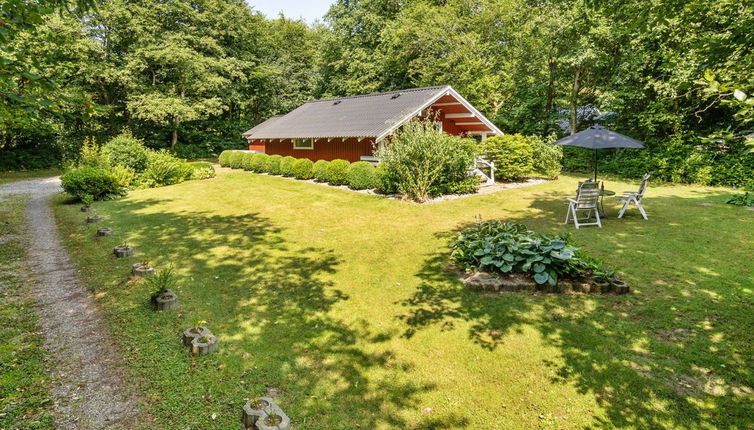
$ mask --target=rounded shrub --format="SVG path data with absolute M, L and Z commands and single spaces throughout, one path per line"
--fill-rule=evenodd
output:
M 65 192 L 80 199 L 86 195 L 92 196 L 93 200 L 99 200 L 121 196 L 125 193 L 125 189 L 121 184 L 118 177 L 108 169 L 96 167 L 84 167 L 70 170 L 61 176 L 61 184 Z
M 473 140 L 438 132 L 431 122 L 415 120 L 405 124 L 401 131 L 392 138 L 390 144 L 379 149 L 378 154 L 384 174 L 383 178 L 395 184 L 398 192 L 415 201 L 423 202 L 446 189 L 466 180 L 470 168 L 474 163 L 476 152 L 476 144 Z
M 220 153 L 220 154 L 218 158 L 218 163 L 223 167 L 229 167 L 229 161 L 230 155 L 234 152 L 231 150 L 225 150 Z
M 280 172 L 283 176 L 292 177 L 293 175 L 293 165 L 296 160 L 293 156 L 286 156 L 281 159 L 280 164 Z
M 109 141 L 103 146 L 102 151 L 103 155 L 108 159 L 111 165 L 119 165 L 124 166 L 138 173 L 142 172 L 147 169 L 148 163 L 148 150 L 140 140 L 132 136 L 128 131 L 115 137 Z
M 340 159 L 336 159 L 331 161 L 328 165 L 326 169 L 326 181 L 334 185 L 344 185 L 348 183 L 348 170 L 350 163 L 346 160 Z
M 254 153 L 250 153 L 246 152 L 248 153 L 243 153 L 243 156 L 241 162 L 241 168 L 242 168 L 247 171 L 252 171 L 252 163 L 254 155 L 257 155 Z
M 254 153 L 250 163 L 250 170 L 254 172 L 261 173 L 265 172 L 268 161 L 269 155 L 262 153 Z
M 238 151 L 233 151 L 230 155 L 228 159 L 228 166 L 234 169 L 238 169 L 242 168 L 242 164 L 244 157 L 245 153 Z
M 266 172 L 272 175 L 280 175 L 281 173 L 280 166 L 281 168 L 282 155 L 270 155 L 267 160 L 267 163 L 265 167 Z
M 348 183 L 349 187 L 356 190 L 376 188 L 376 181 L 375 168 L 371 163 L 364 161 L 360 161 L 350 165 L 347 172 Z
M 534 137 L 517 134 L 508 134 L 506 135 L 500 135 L 489 138 L 481 142 L 480 147 L 481 155 L 494 162 L 496 170 L 495 173 L 496 178 L 506 181 L 515 181 L 523 179 L 534 171 Z
M 532 144 L 533 152 L 533 169 L 537 174 L 549 179 L 556 178 L 562 171 L 563 147 L 552 145 L 555 139 L 554 135 L 546 141 L 537 136 L 532 136 L 533 140 Z
M 374 171 L 375 181 L 375 186 L 378 192 L 382 194 L 394 194 L 398 193 L 397 179 L 393 177 L 388 169 L 386 169 L 384 164 L 378 164 Z
M 314 163 L 311 160 L 304 158 L 300 159 L 297 159 L 293 164 L 292 168 L 293 172 L 293 176 L 297 179 L 304 179 L 302 180 L 310 179 L 314 176 L 312 172 Z
M 326 182 L 327 180 L 326 176 L 327 166 L 329 165 L 329 161 L 325 160 L 319 160 L 314 163 L 312 170 L 312 173 L 315 180 L 319 182 Z

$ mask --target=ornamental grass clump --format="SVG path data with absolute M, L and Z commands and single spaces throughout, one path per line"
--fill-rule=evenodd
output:
M 180 183 L 190 178 L 193 173 L 193 166 L 187 162 L 176 157 L 167 151 L 163 150 L 159 151 L 150 151 L 148 167 L 139 178 L 141 183 L 149 187 L 172 185 Z
M 313 178 L 318 182 L 327 182 L 327 168 L 330 162 L 326 160 L 319 160 L 314 163 L 312 170 Z
M 347 178 L 349 187 L 356 190 L 376 188 L 376 179 L 375 168 L 371 163 L 364 161 L 360 161 L 350 165 L 347 171 Z
M 608 273 L 601 266 L 599 261 L 587 257 L 577 248 L 568 243 L 568 237 L 563 235 L 549 236 L 531 231 L 521 224 L 498 221 L 479 222 L 462 231 L 450 245 L 452 250 L 451 257 L 454 263 L 460 268 L 467 271 L 477 270 L 502 273 L 524 273 L 530 275 L 537 284 L 556 285 L 560 277 L 579 278 L 591 276 L 596 273 Z

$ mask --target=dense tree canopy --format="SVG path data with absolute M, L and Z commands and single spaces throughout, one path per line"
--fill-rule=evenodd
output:
M 153 147 L 169 147 L 187 157 L 217 153 L 221 148 L 241 145 L 240 132 L 274 114 L 283 113 L 311 98 L 357 94 L 426 85 L 451 84 L 506 131 L 533 134 L 566 133 L 586 127 L 592 119 L 584 112 L 608 112 L 599 121 L 649 143 L 643 153 L 616 152 L 606 167 L 632 176 L 653 168 L 670 180 L 750 185 L 754 163 L 744 147 L 754 121 L 754 4 L 743 0 L 462 0 L 336 0 L 322 23 L 311 26 L 282 16 L 268 20 L 242 0 L 99 0 L 94 7 L 38 0 L 4 3 L 1 12 L 8 31 L 2 33 L 0 132 L 5 159 L 28 165 L 29 153 L 38 154 L 42 145 L 58 158 L 79 145 L 85 135 L 103 139 L 128 129 Z M 572 151 L 566 154 L 566 164 L 577 169 L 589 160 Z

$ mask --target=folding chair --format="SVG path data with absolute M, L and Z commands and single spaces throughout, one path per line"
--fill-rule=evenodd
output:
M 616 196 L 616 200 L 624 203 L 618 214 L 618 218 L 622 218 L 625 212 L 631 203 L 635 204 L 643 217 L 646 221 L 648 219 L 647 215 L 641 203 L 643 197 L 647 187 L 650 176 L 649 174 L 645 174 L 638 192 L 624 192 L 622 196 Z
M 598 182 L 584 182 L 579 185 L 578 191 L 576 199 L 568 199 L 569 206 L 565 222 L 567 224 L 572 217 L 577 230 L 580 226 L 595 225 L 602 227 L 601 224 L 599 209 L 599 201 L 601 194 L 600 186 Z M 586 218 L 578 218 L 579 212 L 586 212 Z M 588 222 L 592 217 L 596 220 L 593 222 Z

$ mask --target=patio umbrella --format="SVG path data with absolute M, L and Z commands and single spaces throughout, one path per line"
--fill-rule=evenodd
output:
M 599 125 L 594 125 L 584 130 L 561 139 L 553 143 L 555 145 L 566 145 L 587 148 L 594 150 L 594 179 L 597 180 L 597 149 L 620 148 L 636 148 L 641 149 L 645 147 L 641 142 L 616 132 L 611 131 Z

